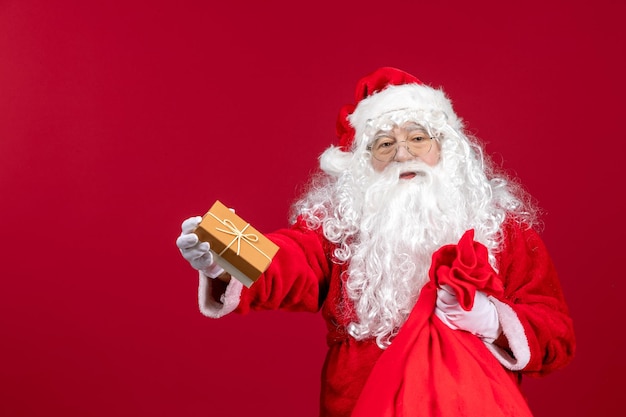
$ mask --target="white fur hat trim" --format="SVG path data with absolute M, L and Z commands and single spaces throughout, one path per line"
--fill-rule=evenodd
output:
M 456 130 L 461 129 L 462 123 L 453 110 L 451 102 L 442 91 L 425 85 L 415 84 L 405 84 L 401 85 L 390 85 L 381 91 L 360 101 L 352 114 L 348 116 L 348 120 L 355 130 L 355 146 L 362 145 L 367 122 L 390 112 L 401 110 L 419 111 L 436 119 L 440 119 L 443 113 L 448 125 Z

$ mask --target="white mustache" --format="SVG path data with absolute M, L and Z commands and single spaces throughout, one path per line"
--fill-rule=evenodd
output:
M 406 172 L 422 172 L 427 174 L 432 173 L 433 167 L 419 160 L 411 160 L 413 161 L 399 162 L 394 162 L 387 166 L 384 172 L 390 171 L 399 173 Z

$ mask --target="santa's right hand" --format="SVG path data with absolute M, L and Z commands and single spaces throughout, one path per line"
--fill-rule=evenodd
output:
M 216 278 L 225 271 L 214 261 L 212 253 L 210 251 L 210 246 L 208 242 L 200 242 L 198 236 L 193 232 L 203 219 L 199 216 L 195 216 L 187 219 L 183 222 L 181 227 L 182 231 L 180 235 L 176 240 L 176 244 L 182 255 L 190 264 L 195 269 L 202 272 L 210 278 Z

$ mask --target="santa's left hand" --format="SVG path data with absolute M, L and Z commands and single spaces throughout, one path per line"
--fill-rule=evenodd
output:
M 447 285 L 443 285 L 437 291 L 437 299 L 434 313 L 442 322 L 452 329 L 457 330 L 465 330 L 479 337 L 490 344 L 500 336 L 502 330 L 499 322 L 497 310 L 495 306 L 483 292 L 476 291 L 472 309 L 469 311 L 464 310 L 460 305 L 451 287 Z

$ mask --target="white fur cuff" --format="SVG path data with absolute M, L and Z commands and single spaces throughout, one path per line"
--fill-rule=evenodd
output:
M 213 292 L 213 288 L 215 280 L 208 277 L 200 271 L 199 276 L 198 303 L 201 313 L 208 317 L 215 318 L 220 318 L 234 311 L 239 305 L 243 285 L 237 279 L 231 279 L 224 293 L 220 295 L 220 300 L 215 300 Z
M 505 368 L 514 371 L 522 370 L 530 362 L 530 349 L 524 329 L 515 312 L 510 306 L 492 297 L 489 297 L 491 301 L 496 307 L 503 333 L 508 340 L 510 350 L 512 351 L 512 355 L 503 349 L 494 344 L 488 343 L 484 343 L 487 347 Z

